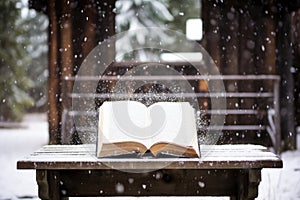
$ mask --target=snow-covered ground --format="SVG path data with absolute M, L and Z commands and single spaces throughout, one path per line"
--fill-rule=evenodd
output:
M 22 125 L 25 128 L 13 129 L 0 129 L 0 197 L 1 200 L 6 199 L 18 199 L 15 197 L 37 196 L 38 192 L 36 183 L 35 178 L 35 174 L 34 170 L 16 170 L 16 164 L 17 160 L 48 143 L 48 136 L 47 132 L 48 128 L 46 117 L 46 115 L 30 115 L 26 116 Z
M 35 177 L 35 170 L 16 170 L 16 161 L 26 155 L 48 143 L 48 128 L 45 114 L 32 115 L 27 115 L 23 124 L 25 127 L 18 129 L 0 129 L 0 200 L 17 199 L 27 199 L 31 197 L 38 200 L 37 196 L 38 192 Z M 284 165 L 283 169 L 263 169 L 262 174 L 262 181 L 259 188 L 259 200 L 295 200 L 300 199 L 300 148 L 296 151 L 289 151 L 282 154 L 283 163 Z M 141 198 L 128 197 L 124 197 L 123 200 L 134 199 L 149 199 L 145 197 Z M 298 133 L 298 146 L 300 146 L 300 136 Z M 156 197 L 153 199 L 163 199 L 160 197 Z M 120 199 L 118 198 L 108 198 L 111 199 Z M 79 198 L 70 198 L 74 200 Z M 174 199 L 173 197 L 168 199 Z M 180 197 L 175 199 L 181 199 Z

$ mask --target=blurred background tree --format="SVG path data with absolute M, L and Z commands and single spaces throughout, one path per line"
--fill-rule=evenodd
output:
M 133 52 L 130 54 L 126 53 L 131 49 L 132 44 L 137 42 L 139 44 L 147 46 L 148 43 L 158 41 L 162 41 L 168 45 L 176 45 L 176 36 L 167 34 L 163 29 L 169 29 L 186 34 L 186 20 L 194 18 L 200 18 L 201 4 L 199 0 L 185 0 L 184 3 L 180 0 L 116 0 L 116 32 L 120 33 L 124 31 L 132 31 L 124 37 L 119 38 L 116 45 L 116 55 L 117 61 L 121 61 L 133 59 L 141 61 L 151 61 L 154 59 L 159 57 L 160 51 L 156 52 L 154 50 L 146 51 L 145 49 Z M 162 27 L 161 31 L 145 31 L 151 27 Z M 190 50 L 190 46 L 181 46 L 176 48 L 182 50 L 180 51 Z M 143 31 L 134 31 L 132 30 L 141 29 L 142 27 Z
M 118 38 L 116 45 L 116 55 L 117 61 L 127 60 L 134 59 L 141 61 L 147 61 L 151 60 L 157 56 L 155 52 L 153 55 L 154 50 L 148 51 L 144 49 L 137 51 L 131 53 L 131 55 L 127 54 L 132 48 L 133 44 L 136 43 L 147 46 L 150 43 L 154 41 L 163 41 L 167 43 L 173 43 L 174 41 L 172 37 L 167 35 L 163 30 L 151 31 L 147 31 L 147 28 L 152 27 L 158 27 L 165 28 L 166 22 L 174 20 L 174 18 L 169 11 L 167 6 L 162 2 L 158 0 L 117 0 L 116 3 L 116 32 L 119 33 L 125 31 L 129 31 L 129 33 L 122 37 Z M 136 29 L 140 29 L 143 28 L 143 30 L 136 31 Z
M 37 107 L 37 103 L 41 96 L 44 96 L 46 87 L 45 86 L 47 74 L 45 71 L 47 67 L 45 55 L 47 51 L 43 46 L 40 46 L 41 42 L 38 38 L 43 38 L 41 32 L 45 32 L 47 25 L 41 25 L 46 22 L 46 18 L 43 19 L 33 14 L 27 9 L 25 9 L 26 5 L 24 1 L 16 0 L 0 0 L 0 7 L 0 82 L 0 121 L 21 121 L 23 116 L 29 108 Z M 47 36 L 44 39 L 45 46 Z
M 27 4 L 22 4 L 22 22 L 21 26 L 24 28 L 24 33 L 22 38 L 28 42 L 26 48 L 27 52 L 27 56 L 30 57 L 31 61 L 27 66 L 27 74 L 32 81 L 33 79 L 33 86 L 28 90 L 29 94 L 34 100 L 34 105 L 28 110 L 31 112 L 45 112 L 47 109 L 47 89 L 48 67 L 48 20 L 47 16 L 40 12 L 36 12 L 35 10 L 31 9 L 29 10 Z

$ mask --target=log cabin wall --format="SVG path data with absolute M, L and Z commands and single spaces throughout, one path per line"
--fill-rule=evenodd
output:
M 206 0 L 203 4 L 204 38 L 203 44 L 215 61 L 221 73 L 225 75 L 238 75 L 275 74 L 275 43 L 275 34 L 270 34 L 275 32 L 275 28 L 274 16 L 269 16 L 264 13 L 263 6 L 255 4 L 251 2 L 241 5 L 233 1 L 225 1 L 223 2 Z M 227 92 L 255 92 L 259 91 L 258 87 L 269 83 L 254 84 L 254 81 L 228 81 L 225 86 Z M 237 132 L 225 132 L 224 137 L 224 141 L 242 142 L 241 140 L 251 141 L 260 140 L 261 144 L 266 144 L 270 143 L 265 133 L 260 139 L 256 138 L 256 132 L 250 132 L 246 134 Z M 231 98 L 227 100 L 229 109 L 258 109 L 252 106 L 258 104 L 257 99 L 251 98 Z M 245 122 L 252 124 L 259 124 L 260 119 L 255 116 L 240 116 L 235 115 L 227 117 L 227 123 L 232 124 L 245 124 Z M 271 88 L 266 85 L 265 89 Z M 268 37 L 268 41 L 263 39 Z M 269 37 L 266 36 L 269 32 Z
M 292 71 L 294 76 L 295 84 L 295 92 L 294 90 L 295 98 L 295 102 L 296 120 L 296 124 L 299 128 L 300 124 L 300 9 L 298 9 L 293 12 L 292 13 L 292 18 L 291 22 L 292 24 L 292 28 L 291 32 L 292 34 L 293 56 L 293 60 L 292 64 L 293 66 Z
M 291 12 L 299 7 L 299 1 L 286 2 L 282 1 L 246 1 L 240 2 L 233 0 L 222 1 L 214 0 L 202 0 L 202 14 L 204 27 L 204 37 L 202 43 L 205 48 L 210 54 L 219 68 L 221 74 L 238 74 L 242 75 L 257 74 L 278 74 L 281 76 L 280 101 L 282 124 L 281 122 L 282 138 L 284 142 L 283 149 L 296 149 L 296 135 L 294 119 L 294 81 L 290 69 L 292 65 L 291 60 Z M 238 83 L 237 85 L 234 81 L 225 85 L 227 91 L 246 91 L 269 90 L 271 86 L 270 81 L 264 81 L 259 85 Z M 254 100 L 249 99 L 241 103 L 241 99 L 231 99 L 228 106 L 229 108 L 237 105 L 241 108 L 244 106 L 255 104 Z M 231 121 L 233 123 L 246 120 L 234 117 Z M 264 143 L 268 143 L 267 138 L 261 138 Z M 261 84 L 264 88 L 257 88 Z M 249 120 L 260 120 L 258 119 L 246 119 Z
M 264 1 L 249 0 L 240 2 L 235 0 L 202 0 L 202 15 L 204 26 L 204 36 L 202 44 L 210 54 L 219 68 L 222 74 L 279 74 L 283 77 L 281 90 L 282 95 L 281 107 L 284 111 L 282 115 L 282 137 L 285 141 L 286 149 L 296 149 L 293 103 L 293 83 L 289 68 L 291 64 L 291 49 L 289 45 L 291 37 L 291 22 L 290 18 L 292 10 L 298 8 L 300 3 L 296 1 L 289 2 L 268 0 Z M 30 0 L 30 6 L 47 14 L 49 18 L 49 96 L 49 124 L 50 144 L 70 143 L 70 134 L 62 130 L 63 112 L 64 108 L 70 107 L 70 102 L 65 94 L 72 89 L 72 85 L 64 81 L 64 77 L 75 75 L 80 65 L 89 52 L 100 42 L 106 38 L 115 34 L 114 27 L 115 27 L 114 0 L 103 1 L 99 0 Z M 228 91 L 254 91 L 258 86 L 251 84 L 237 84 L 233 81 L 226 85 Z M 246 107 L 255 103 L 251 100 L 244 102 L 237 98 L 229 101 L 229 107 Z M 236 122 L 245 120 L 233 117 L 229 121 Z M 263 81 L 264 89 L 268 89 L 269 81 Z M 290 96 L 287 102 L 285 96 Z M 293 17 L 295 24 L 297 17 Z M 66 129 L 72 129 L 71 125 Z

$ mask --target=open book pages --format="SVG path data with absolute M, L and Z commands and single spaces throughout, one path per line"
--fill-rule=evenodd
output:
M 136 101 L 109 101 L 103 103 L 99 110 L 99 122 L 97 144 L 97 156 L 102 157 L 126 154 L 133 152 L 142 155 L 149 151 L 154 156 L 161 154 L 167 154 L 186 157 L 199 157 L 200 155 L 199 147 L 198 143 L 194 110 L 188 102 L 157 102 L 148 107 L 141 103 Z

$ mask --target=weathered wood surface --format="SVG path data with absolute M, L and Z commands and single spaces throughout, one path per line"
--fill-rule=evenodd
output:
M 260 180 L 260 168 L 253 170 L 212 170 L 208 172 L 207 170 L 159 170 L 146 173 L 126 173 L 116 170 L 53 170 L 37 170 L 37 176 L 39 183 L 45 182 L 49 184 L 39 184 L 39 190 L 40 192 L 39 197 L 42 199 L 62 199 L 67 197 L 80 196 L 82 197 L 87 196 L 225 196 L 238 197 L 235 199 L 254 199 L 257 195 L 257 191 Z
M 128 170 L 143 169 L 158 169 L 163 167 L 165 169 L 239 169 L 278 168 L 282 167 L 282 162 L 280 158 L 274 154 L 268 151 L 265 147 L 258 145 L 209 145 L 201 146 L 201 158 L 143 158 L 145 159 L 137 158 L 124 159 L 98 158 L 95 155 L 95 146 L 91 145 L 47 145 L 22 160 L 18 161 L 17 166 L 18 169 L 60 169 L 64 170 L 69 169 L 88 169 L 124 169 Z
M 72 196 L 84 197 L 89 196 L 182 196 L 229 196 L 233 199 L 256 199 L 258 192 L 258 186 L 261 179 L 261 168 L 278 168 L 282 167 L 282 163 L 281 159 L 266 148 L 259 145 L 201 145 L 201 158 L 196 159 L 180 158 L 158 158 L 136 159 L 100 159 L 95 157 L 95 145 L 47 145 L 17 163 L 18 169 L 36 169 L 37 178 L 37 182 L 39 186 L 39 198 L 47 200 L 65 200 Z M 127 173 L 132 171 L 140 173 Z

